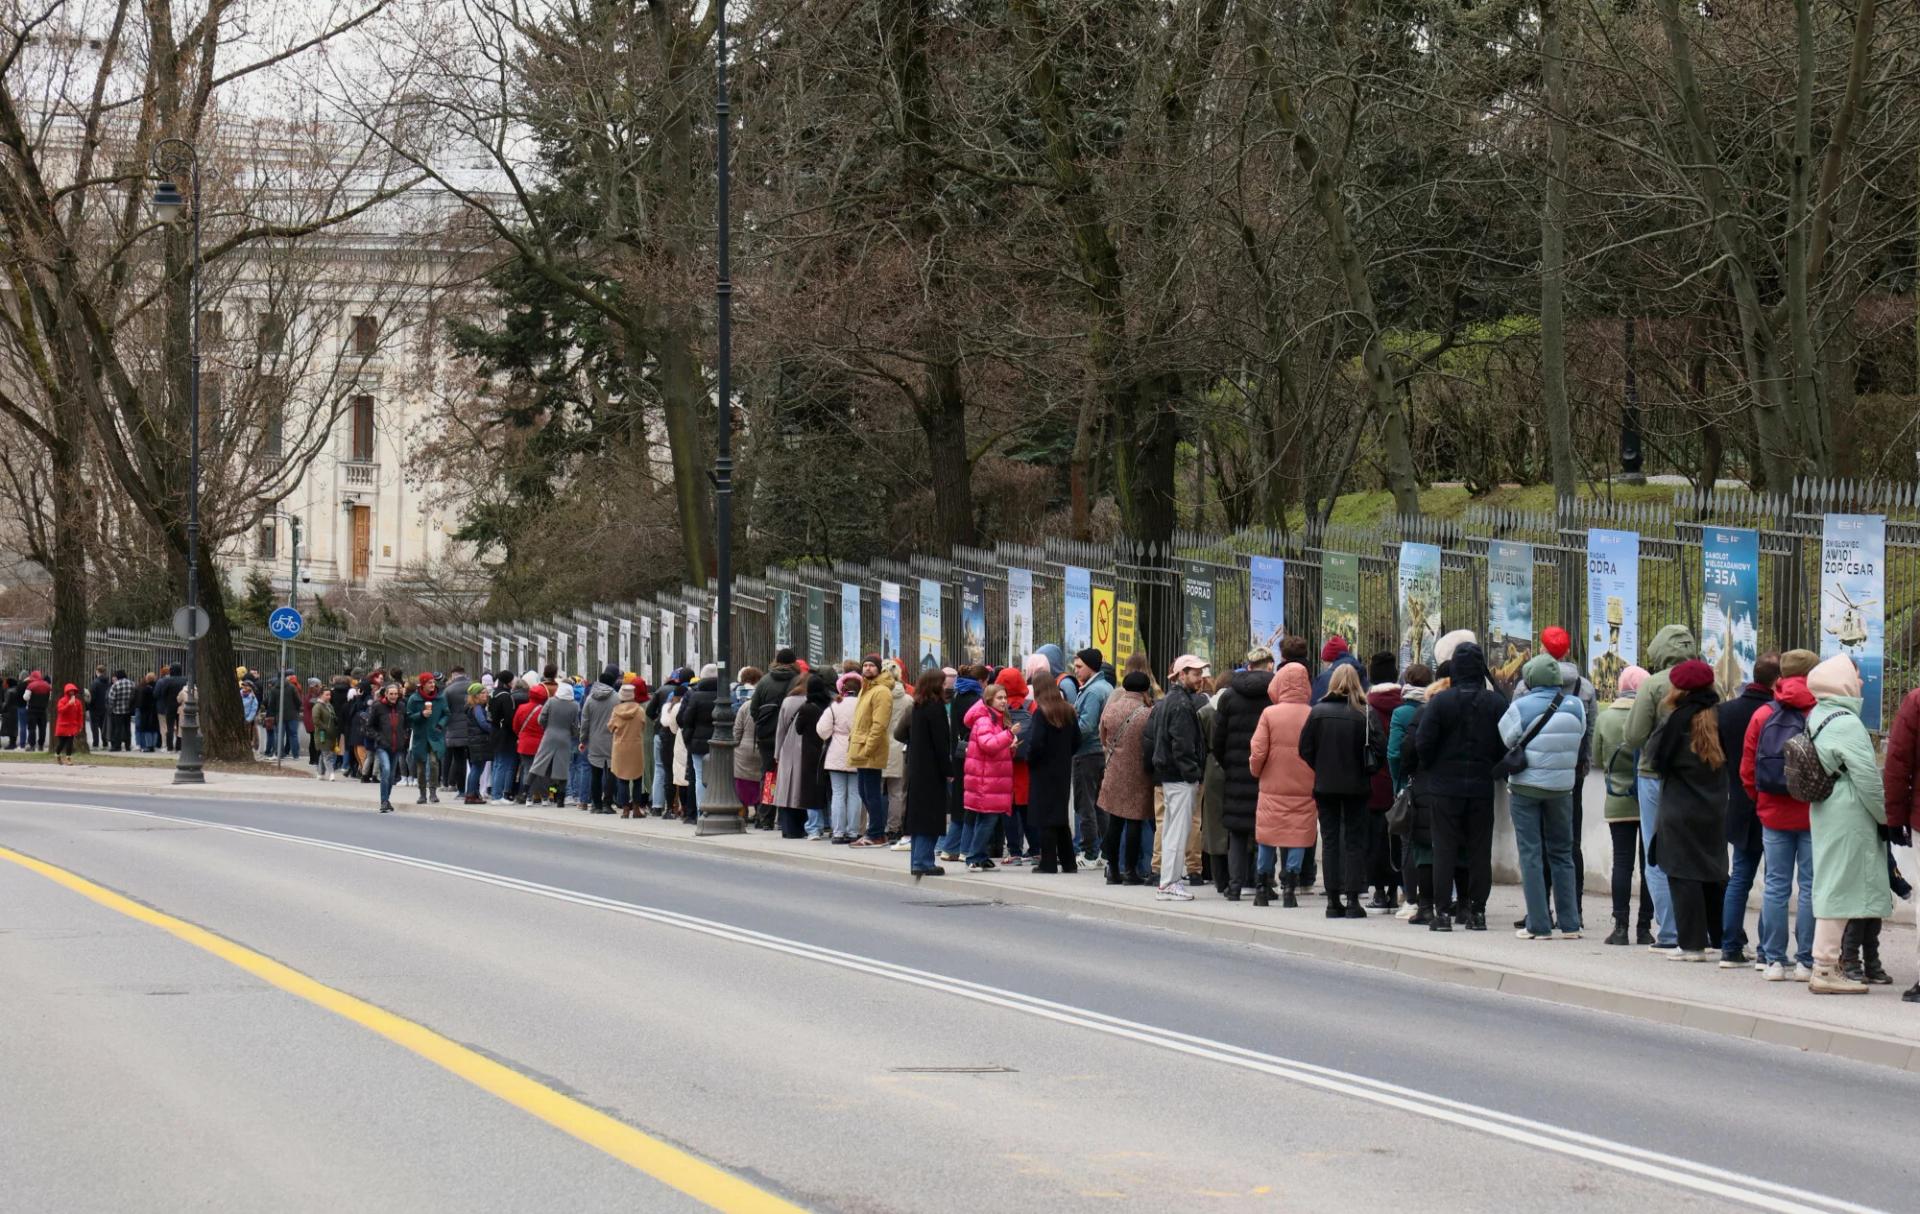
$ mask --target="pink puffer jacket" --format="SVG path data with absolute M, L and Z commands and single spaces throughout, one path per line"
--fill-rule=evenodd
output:
M 963 720 L 971 732 L 964 760 L 964 782 L 963 805 L 966 810 L 987 814 L 1010 814 L 1013 803 L 1013 735 L 1003 716 L 994 712 L 983 700 L 968 710 Z

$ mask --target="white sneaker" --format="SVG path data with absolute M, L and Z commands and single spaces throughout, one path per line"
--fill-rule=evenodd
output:
M 1189 902 L 1194 900 L 1194 896 L 1186 887 L 1184 882 L 1176 882 L 1158 887 L 1156 901 L 1178 901 Z
M 1578 930 L 1569 931 L 1563 930 L 1559 933 L 1558 938 L 1562 940 L 1577 940 L 1582 938 L 1582 932 Z
M 1399 920 L 1407 920 L 1412 918 L 1418 911 L 1418 907 L 1416 903 L 1409 902 L 1402 905 L 1395 913 L 1395 918 Z
M 1753 962 L 1753 967 L 1756 972 L 1763 973 L 1768 967 L 1768 963 L 1757 959 Z
M 1783 964 L 1778 962 L 1766 964 L 1762 972 L 1763 979 L 1768 982 L 1782 982 L 1787 980 L 1788 975 Z
M 1551 932 L 1541 935 L 1536 935 L 1531 932 L 1529 928 L 1523 927 L 1515 930 L 1515 937 L 1524 940 L 1548 940 L 1552 939 Z
M 1706 950 L 1688 950 L 1675 948 L 1669 956 L 1670 960 L 1681 962 L 1706 962 L 1711 958 Z
M 911 842 L 907 839 L 902 839 L 891 845 L 890 850 L 898 852 L 911 850 Z
M 1807 966 L 1796 964 L 1792 974 L 1793 980 L 1804 983 L 1810 981 L 1812 976 L 1812 972 Z

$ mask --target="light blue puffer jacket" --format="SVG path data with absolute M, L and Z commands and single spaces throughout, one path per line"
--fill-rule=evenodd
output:
M 1578 695 L 1567 693 L 1554 716 L 1527 746 L 1528 767 L 1509 781 L 1514 790 L 1533 790 L 1550 793 L 1569 793 L 1574 786 L 1579 756 L 1586 733 L 1585 711 Z M 1543 653 L 1530 660 L 1522 670 L 1528 690 L 1507 708 L 1500 722 L 1501 739 L 1509 746 L 1515 745 L 1553 701 L 1554 696 L 1562 690 L 1559 663 Z

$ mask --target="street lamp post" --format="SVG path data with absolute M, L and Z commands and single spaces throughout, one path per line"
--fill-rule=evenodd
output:
M 734 715 L 730 683 L 732 603 L 731 526 L 732 502 L 731 413 L 731 287 L 729 259 L 729 141 L 730 109 L 727 84 L 727 29 L 725 0 L 716 0 L 716 35 L 717 271 L 716 275 L 717 393 L 715 463 L 714 467 L 717 641 L 715 659 L 719 669 L 719 684 L 713 714 L 713 733 L 705 762 L 704 799 L 699 809 L 698 834 L 743 833 L 742 807 L 733 787 Z
M 199 525 L 200 449 L 199 406 L 200 385 L 201 193 L 197 151 L 190 142 L 171 137 L 156 144 L 151 163 L 158 179 L 152 198 L 152 209 L 160 223 L 172 225 L 184 218 L 191 222 L 189 369 L 188 401 L 189 459 L 186 590 L 187 594 L 188 639 L 185 694 L 180 707 L 180 743 L 174 776 L 174 784 L 204 784 L 197 680 L 199 631 Z M 183 199 L 175 181 L 183 172 L 188 178 L 189 196 Z

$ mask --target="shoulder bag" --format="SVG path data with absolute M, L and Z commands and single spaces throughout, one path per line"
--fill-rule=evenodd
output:
M 1546 724 L 1557 712 L 1566 697 L 1563 689 L 1556 692 L 1549 706 L 1529 727 L 1518 742 L 1510 748 L 1493 766 L 1493 775 L 1497 778 L 1509 778 L 1526 770 L 1528 764 L 1526 749 L 1535 740 Z

